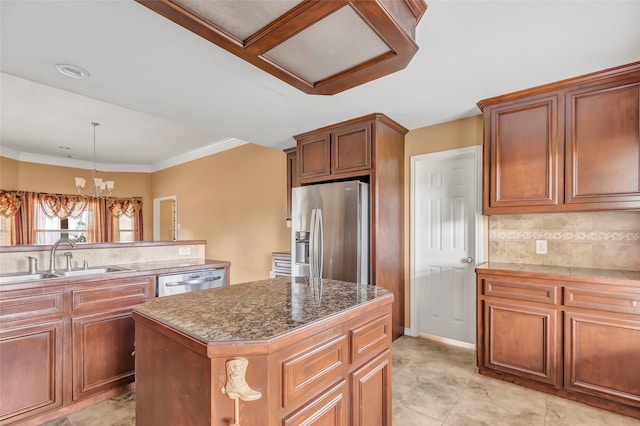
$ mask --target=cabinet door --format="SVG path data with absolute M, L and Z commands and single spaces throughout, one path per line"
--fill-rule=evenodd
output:
M 133 355 L 135 334 L 134 322 L 131 315 L 131 309 L 102 313 L 72 318 L 73 340 L 73 400 L 77 400 L 117 386 L 125 384 L 134 380 L 135 359 Z
M 640 359 L 640 320 L 632 316 L 601 312 L 596 314 L 565 311 L 565 389 L 622 402 L 629 405 L 640 407 L 640 369 L 637 364 Z
M 560 345 L 556 309 L 536 306 L 519 302 L 501 302 L 490 300 L 484 300 L 484 315 L 483 356 L 481 367 L 522 377 L 539 382 L 559 387 L 560 377 L 558 373 L 559 363 L 559 349 Z
M 299 139 L 297 145 L 298 157 L 299 177 L 301 181 L 305 179 L 327 176 L 331 174 L 330 157 L 330 132 L 321 132 Z
M 614 208 L 640 208 L 640 77 L 636 77 L 635 82 L 615 86 L 609 85 L 592 87 L 567 92 L 566 99 L 567 111 L 566 124 L 566 203 L 583 204 L 588 209 L 609 207 Z
M 297 161 L 297 148 L 293 148 L 291 149 L 285 150 L 287 163 L 287 214 L 286 219 L 289 220 L 291 219 L 292 207 L 292 188 L 299 186 L 297 176 L 298 172 Z
M 364 170 L 369 171 L 371 168 L 371 142 L 372 122 L 364 122 L 347 125 L 337 128 L 332 132 L 331 163 L 331 174 L 349 173 Z
M 383 353 L 352 373 L 352 398 L 351 405 L 352 409 L 350 425 L 359 426 L 387 426 L 392 424 L 391 401 L 391 352 L 387 350 Z
M 63 320 L 31 326 L 27 326 L 1 331 L 0 338 L 0 422 L 8 419 L 12 421 L 62 406 L 62 371 L 63 349 L 62 344 Z
M 494 107 L 485 112 L 484 177 L 484 208 L 486 213 L 506 213 L 531 212 L 538 210 L 547 212 L 552 207 L 562 203 L 562 193 L 559 189 L 559 182 L 563 182 L 563 143 L 558 137 L 558 129 L 563 127 L 560 122 L 558 95 L 552 95 L 547 97 Z

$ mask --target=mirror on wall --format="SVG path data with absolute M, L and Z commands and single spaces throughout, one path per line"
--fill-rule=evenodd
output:
M 177 196 L 173 195 L 173 196 L 154 198 L 153 203 L 153 237 L 154 241 L 161 241 L 178 240 L 177 203 Z

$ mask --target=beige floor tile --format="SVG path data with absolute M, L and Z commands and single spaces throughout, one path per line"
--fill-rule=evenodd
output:
M 464 426 L 468 425 L 479 426 L 483 425 L 492 426 L 543 426 L 546 406 L 546 394 L 525 388 L 506 382 L 474 374 L 445 421 L 445 425 Z
M 636 426 L 640 425 L 640 420 L 610 412 L 593 407 L 574 401 L 561 398 L 551 395 L 547 395 L 547 399 L 545 421 L 545 426 L 572 426 L 576 425 L 585 426 Z
M 437 420 L 399 404 L 393 404 L 393 413 L 392 424 L 398 426 L 442 426 L 442 421 Z
M 469 381 L 469 377 L 456 377 L 452 370 L 440 368 L 436 365 L 427 361 L 422 364 L 413 362 L 399 371 L 394 371 L 392 379 L 392 394 L 393 401 L 411 409 L 439 420 L 443 421 L 454 405 L 457 399 Z

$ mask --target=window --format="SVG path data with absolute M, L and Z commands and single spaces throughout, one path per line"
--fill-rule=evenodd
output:
M 58 217 L 48 217 L 38 203 L 34 213 L 36 244 L 42 244 L 49 245 L 54 244 L 59 238 L 67 238 L 77 242 L 91 242 L 89 236 L 87 224 L 89 220 L 89 209 L 85 209 L 78 217 L 74 218 L 70 217 L 62 219 Z
M 12 229 L 13 223 L 13 218 L 9 218 L 4 216 L 5 215 L 0 215 L 0 246 L 8 246 L 12 245 L 11 238 Z
M 130 242 L 135 241 L 135 221 L 133 217 L 123 214 L 121 216 L 113 218 L 113 240 L 121 242 Z

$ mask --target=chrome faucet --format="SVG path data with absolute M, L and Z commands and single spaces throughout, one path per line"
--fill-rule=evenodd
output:
M 71 245 L 72 249 L 76 247 L 76 243 L 73 241 L 67 238 L 62 238 L 57 241 L 56 241 L 52 247 L 50 255 L 50 264 L 48 272 L 53 274 L 53 272 L 54 274 L 56 269 L 55 260 L 55 254 L 58 247 L 58 245 L 65 243 Z

